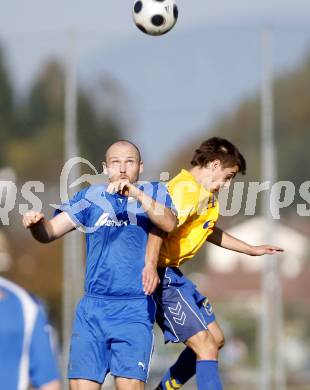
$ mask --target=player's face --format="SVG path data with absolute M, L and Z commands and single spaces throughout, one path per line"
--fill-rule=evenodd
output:
M 119 143 L 111 146 L 107 152 L 106 159 L 104 166 L 110 182 L 114 182 L 120 180 L 128 180 L 132 183 L 136 182 L 139 178 L 139 174 L 142 173 L 143 168 L 143 164 L 140 160 L 139 155 L 137 151 L 132 145 L 128 144 L 123 144 Z
M 239 169 L 237 165 L 232 167 L 223 167 L 219 160 L 215 160 L 205 169 L 209 169 L 209 173 L 206 177 L 206 182 L 202 183 L 210 192 L 215 193 L 219 192 L 220 189 L 224 188 L 228 188 L 236 174 L 238 173 Z

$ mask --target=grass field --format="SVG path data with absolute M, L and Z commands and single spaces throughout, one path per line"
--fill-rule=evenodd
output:
M 309 390 L 310 388 L 310 383 L 309 385 L 301 386 L 287 386 L 286 390 Z M 224 389 L 227 390 L 249 390 L 249 386 L 241 386 L 243 387 L 237 386 L 225 386 Z M 197 390 L 195 383 L 192 384 L 183 386 L 182 389 L 187 390 Z M 156 385 L 154 382 L 154 384 L 150 383 L 146 388 L 148 390 L 154 390 L 154 389 Z M 251 387 L 252 390 L 256 389 L 252 387 Z M 257 390 L 259 390 L 258 387 Z
M 247 384 L 243 383 L 242 385 L 237 385 L 225 384 L 224 389 L 227 390 L 250 390 L 248 389 L 256 390 L 263 390 L 257 385 L 252 383 Z M 154 376 L 151 375 L 150 379 L 146 387 L 146 390 L 154 390 L 159 383 L 160 377 Z M 299 385 L 287 385 L 286 390 L 310 390 L 310 382 L 309 384 Z M 106 382 L 103 386 L 102 389 L 110 390 L 115 389 L 114 382 L 113 378 L 109 376 Z M 189 383 L 183 386 L 182 389 L 187 390 L 197 390 L 196 381 L 192 379 Z
M 253 387 L 253 385 L 248 386 L 242 385 L 243 386 L 236 385 L 232 386 L 228 385 L 225 385 L 224 388 L 226 390 L 249 390 L 250 387 L 253 390 L 255 390 L 255 387 Z M 309 390 L 310 388 L 310 384 L 308 385 L 287 385 L 286 390 Z M 194 381 L 191 381 L 190 383 L 183 386 L 182 389 L 187 390 L 197 390 L 197 387 Z M 159 382 L 151 381 L 146 385 L 146 390 L 154 390 L 158 383 Z M 114 383 L 112 381 L 108 384 L 103 385 L 102 389 L 110 390 L 115 389 Z M 257 385 L 256 389 L 259 390 L 263 390 L 258 388 L 259 387 Z

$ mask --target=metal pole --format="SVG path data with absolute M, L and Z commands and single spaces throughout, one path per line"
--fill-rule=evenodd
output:
M 78 232 L 72 232 L 64 237 L 63 264 L 63 357 L 63 378 L 66 378 L 68 352 L 75 305 L 77 300 L 82 295 L 83 275 L 82 246 L 80 237 Z M 65 153 L 65 161 L 71 158 L 79 155 L 78 151 L 77 134 L 77 89 L 75 49 L 76 43 L 76 37 L 74 33 L 70 33 L 68 37 L 68 43 L 65 74 L 65 131 L 64 135 Z M 79 168 L 75 166 L 75 170 L 70 174 L 70 180 L 80 176 Z M 73 192 L 68 190 L 71 197 Z
M 276 390 L 286 390 L 286 375 L 284 357 L 285 352 L 283 346 L 284 342 L 283 337 L 284 332 L 283 331 L 283 300 L 281 280 L 279 273 L 278 272 L 277 288 L 275 300 L 276 304 L 276 320 L 277 318 L 275 333 L 276 346 L 275 357 L 275 378 Z
M 260 390 L 271 390 L 274 377 L 277 390 L 284 390 L 285 386 L 283 364 L 283 355 L 280 353 L 282 333 L 282 305 L 281 286 L 278 265 L 277 256 L 273 255 L 264 257 L 265 264 L 262 276 L 262 306 L 261 329 L 261 371 Z M 270 181 L 271 187 L 276 181 L 277 175 L 276 148 L 274 138 L 274 116 L 273 95 L 272 42 L 272 30 L 269 28 L 264 28 L 262 39 L 263 60 L 262 91 L 261 95 L 262 115 L 261 119 L 262 125 L 261 131 L 262 141 L 262 181 Z M 273 217 L 276 206 L 272 198 L 271 199 L 267 193 L 264 197 L 262 211 L 265 220 L 266 230 L 266 238 L 269 242 L 273 242 L 274 232 L 277 226 L 277 224 Z M 273 366 L 277 369 L 273 372 Z

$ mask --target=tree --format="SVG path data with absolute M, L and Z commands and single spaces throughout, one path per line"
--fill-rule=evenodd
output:
M 5 55 L 4 50 L 0 48 L 0 91 L 1 89 L 0 98 L 0 167 L 6 164 L 6 144 L 9 137 L 12 129 L 13 119 L 13 89 L 11 81 L 5 60 Z
M 19 176 L 30 178 L 38 178 L 42 180 L 57 181 L 63 164 L 64 138 L 64 121 L 65 77 L 63 68 L 57 61 L 51 61 L 45 65 L 26 97 L 18 109 L 18 119 L 8 149 L 8 156 L 9 164 L 15 168 Z M 105 148 L 112 142 L 118 138 L 121 131 L 116 118 L 106 113 L 102 116 L 95 107 L 92 91 L 78 87 L 78 139 L 80 147 L 80 155 L 88 159 L 98 167 L 103 158 Z

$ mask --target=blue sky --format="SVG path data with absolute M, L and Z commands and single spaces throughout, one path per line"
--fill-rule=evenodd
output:
M 127 136 L 138 142 L 147 155 L 147 159 L 153 168 L 158 166 L 158 150 L 166 154 L 174 153 L 177 147 L 181 147 L 224 112 L 232 109 L 242 97 L 258 88 L 260 80 L 260 27 L 267 23 L 275 26 L 275 67 L 280 71 L 286 67 L 291 67 L 300 62 L 310 46 L 310 0 L 235 0 L 231 2 L 200 0 L 178 0 L 180 18 L 174 30 L 166 36 L 159 38 L 145 36 L 135 28 L 131 16 L 132 0 L 105 1 L 101 0 L 84 1 L 36 0 L 11 0 L 1 5 L 0 22 L 0 38 L 6 49 L 16 87 L 24 88 L 36 74 L 45 60 L 53 55 L 64 56 L 68 31 L 74 30 L 77 34 L 79 70 L 81 78 L 91 81 L 92 75 L 99 76 L 101 71 L 119 80 L 130 96 L 133 122 L 127 129 Z M 148 141 L 156 133 L 158 137 L 157 143 Z
M 16 82 L 24 84 L 36 69 L 39 63 L 52 53 L 63 53 L 65 46 L 65 33 L 70 30 L 74 30 L 78 32 L 80 39 L 79 45 L 82 55 L 86 56 L 103 47 L 112 46 L 117 43 L 141 38 L 132 22 L 131 15 L 132 0 L 118 0 L 114 1 L 98 0 L 87 1 L 83 0 L 31 0 L 27 1 L 17 0 L 4 1 L 1 6 L 0 21 L 0 38 L 7 48 L 11 64 L 16 71 Z M 308 23 L 310 19 L 310 2 L 306 0 L 248 0 L 220 1 L 216 2 L 208 0 L 178 0 L 180 16 L 175 33 L 185 31 L 199 25 L 205 25 L 249 23 L 256 24 L 261 23 Z

